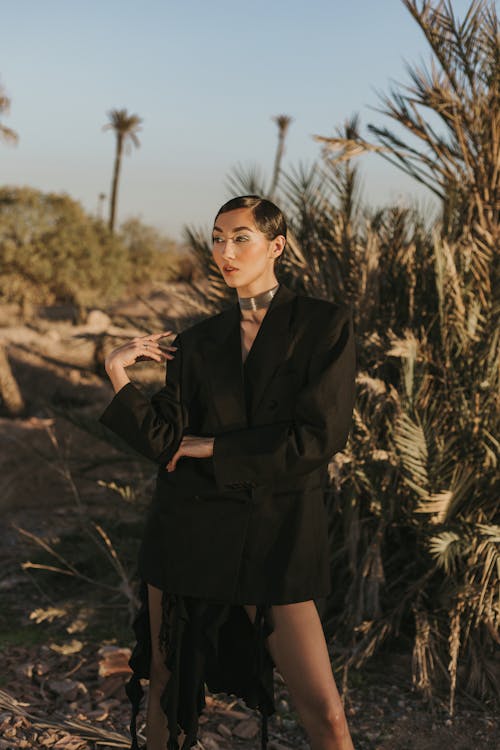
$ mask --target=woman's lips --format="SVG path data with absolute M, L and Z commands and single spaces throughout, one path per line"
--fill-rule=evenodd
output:
M 239 270 L 238 268 L 229 266 L 223 266 L 223 269 L 224 273 L 232 273 Z

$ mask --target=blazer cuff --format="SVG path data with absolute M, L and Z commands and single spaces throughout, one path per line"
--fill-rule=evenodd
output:
M 119 391 L 115 393 L 111 401 L 99 417 L 98 421 L 107 427 L 120 437 L 126 439 L 130 434 L 130 428 L 134 429 L 134 425 L 133 421 L 134 411 L 138 404 L 143 404 L 148 401 L 140 389 L 131 382 L 127 382 Z

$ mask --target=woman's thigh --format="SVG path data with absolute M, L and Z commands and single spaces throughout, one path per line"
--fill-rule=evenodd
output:
M 276 666 L 285 681 L 292 700 L 300 715 L 337 712 L 340 699 L 336 686 L 322 625 L 314 600 L 288 604 L 271 606 L 275 628 L 266 640 L 266 644 Z M 255 617 L 256 605 L 243 605 L 252 623 Z

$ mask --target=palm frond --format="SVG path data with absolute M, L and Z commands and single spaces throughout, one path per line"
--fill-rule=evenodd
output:
M 429 541 L 429 550 L 439 566 L 442 567 L 447 574 L 451 574 L 456 570 L 459 559 L 464 557 L 470 549 L 470 540 L 462 534 L 456 531 L 449 530 L 445 530 L 432 536 Z
M 394 427 L 393 437 L 395 446 L 399 454 L 404 470 L 404 480 L 421 498 L 429 498 L 428 454 L 427 443 L 423 427 L 419 421 L 415 421 L 404 411 L 397 420 Z
M 3 140 L 8 143 L 15 144 L 18 142 L 18 134 L 10 128 L 0 123 L 0 140 Z M 0 84 L 0 115 L 9 115 L 11 100 L 7 95 L 1 83 Z

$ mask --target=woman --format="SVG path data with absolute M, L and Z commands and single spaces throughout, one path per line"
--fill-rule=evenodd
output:
M 159 466 L 157 480 L 139 555 L 142 606 L 134 624 L 137 641 L 130 663 L 134 673 L 126 688 L 133 705 L 132 748 L 138 749 L 135 722 L 142 695 L 141 678 L 148 678 L 147 750 L 187 748 L 197 743 L 198 718 L 205 704 L 205 683 L 211 691 L 234 694 L 262 713 L 262 749 L 267 747 L 267 715 L 274 713 L 273 666 L 281 673 L 314 750 L 354 750 L 332 671 L 321 621 L 314 601 L 331 593 L 324 491 L 329 459 L 345 446 L 350 428 L 355 394 L 356 357 L 351 306 L 296 294 L 275 277 L 275 264 L 286 245 L 286 223 L 280 210 L 272 203 L 255 195 L 231 199 L 218 211 L 213 228 L 213 257 L 226 283 L 237 291 L 238 301 L 229 308 L 178 333 L 172 345 L 163 349 L 159 342 L 172 331 L 142 336 L 113 350 L 106 359 L 106 368 L 116 395 L 99 420 Z M 129 379 L 125 368 L 144 358 L 161 362 L 168 360 L 165 386 L 149 399 Z

